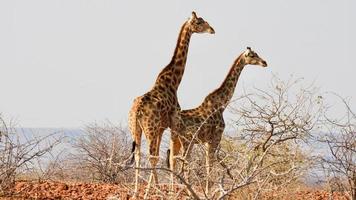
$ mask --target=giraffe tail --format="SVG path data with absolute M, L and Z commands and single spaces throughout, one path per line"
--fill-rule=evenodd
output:
M 136 142 L 134 140 L 132 143 L 131 156 L 130 157 L 132 158 L 129 158 L 129 162 L 127 162 L 127 165 L 132 165 L 134 163 L 135 159 L 135 154 L 134 154 L 136 146 Z
M 166 162 L 167 168 L 170 168 L 170 149 L 167 149 L 166 158 Z
M 129 126 L 132 136 L 133 140 L 132 145 L 131 154 L 126 164 L 128 165 L 132 165 L 134 163 L 135 159 L 135 150 L 137 149 L 137 145 L 140 144 L 140 141 L 135 141 L 140 139 L 141 138 L 142 130 L 139 123 L 137 118 L 141 115 L 141 111 L 142 103 L 141 98 L 143 97 L 139 97 L 135 99 L 132 107 L 129 114 Z

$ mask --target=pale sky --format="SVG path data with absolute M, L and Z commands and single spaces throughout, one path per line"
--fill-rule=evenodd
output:
M 193 35 L 191 40 L 186 70 L 178 92 L 181 107 L 185 109 L 197 106 L 207 94 L 220 85 L 234 60 L 249 45 L 270 64 L 268 68 L 261 68 L 253 66 L 246 67 L 242 73 L 235 95 L 241 94 L 241 88 L 262 87 L 268 83 L 273 73 L 285 78 L 292 74 L 314 82 L 324 90 L 333 91 L 356 100 L 356 65 L 352 64 L 356 56 L 356 0 L 286 0 L 250 1 L 182 0 L 126 1 L 110 0 L 0 0 L 0 114 L 13 118 L 23 127 L 80 127 L 90 122 L 108 120 L 126 125 L 128 112 L 134 98 L 148 91 L 152 86 L 158 74 L 169 62 L 173 53 L 180 27 L 194 10 L 214 27 L 216 34 Z

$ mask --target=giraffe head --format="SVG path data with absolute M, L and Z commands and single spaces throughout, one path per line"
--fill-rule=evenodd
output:
M 250 47 L 247 47 L 247 49 L 243 54 L 243 58 L 246 64 L 255 65 L 259 65 L 265 67 L 267 67 L 267 62 L 258 56 L 258 54 L 253 51 Z
M 198 18 L 196 14 L 193 10 L 191 18 L 188 21 L 191 31 L 195 33 L 208 33 L 213 34 L 215 33 L 214 29 L 210 26 L 208 22 L 206 22 L 203 18 L 199 17 Z

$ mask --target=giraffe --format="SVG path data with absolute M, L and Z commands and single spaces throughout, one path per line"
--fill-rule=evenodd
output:
M 206 148 L 206 169 L 207 177 L 209 177 L 213 159 L 213 156 L 220 142 L 225 126 L 223 115 L 225 109 L 233 95 L 241 72 L 246 65 L 258 65 L 266 67 L 267 63 L 261 58 L 249 47 L 245 50 L 234 62 L 229 72 L 220 87 L 219 87 L 208 95 L 201 104 L 201 105 L 193 109 L 183 110 L 180 113 L 180 124 L 176 130 L 172 130 L 170 148 L 167 152 L 169 155 L 169 160 L 167 154 L 167 163 L 172 171 L 175 169 L 175 158 L 181 149 L 183 154 L 189 156 L 193 144 L 200 143 L 205 144 Z M 207 178 L 206 185 L 206 192 L 209 193 L 209 178 Z M 173 186 L 173 178 L 171 175 L 171 183 Z
M 149 160 L 152 168 L 155 168 L 158 160 L 160 144 L 163 132 L 168 127 L 173 129 L 174 125 L 174 120 L 180 110 L 180 108 L 177 97 L 177 90 L 181 81 L 184 71 L 187 58 L 188 50 L 190 39 L 193 33 L 207 33 L 214 34 L 215 32 L 213 28 L 202 18 L 197 16 L 195 12 L 193 11 L 191 16 L 181 27 L 175 50 L 172 58 L 170 62 L 159 74 L 152 89 L 143 95 L 135 98 L 129 114 L 129 128 L 133 138 L 133 142 L 132 153 L 136 153 L 131 161 L 132 164 L 134 159 L 136 161 L 135 184 L 135 194 L 137 194 L 138 188 L 138 180 L 140 163 L 141 139 L 142 133 L 143 131 L 147 141 L 149 153 Z M 155 169 L 153 169 L 151 172 L 146 190 L 145 197 L 146 198 L 149 192 L 150 186 L 153 179 L 157 185 L 158 181 L 157 174 Z

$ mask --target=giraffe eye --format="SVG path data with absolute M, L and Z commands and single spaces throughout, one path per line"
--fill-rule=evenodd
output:
M 199 25 L 203 24 L 204 22 L 205 21 L 201 18 L 198 18 L 197 23 Z

